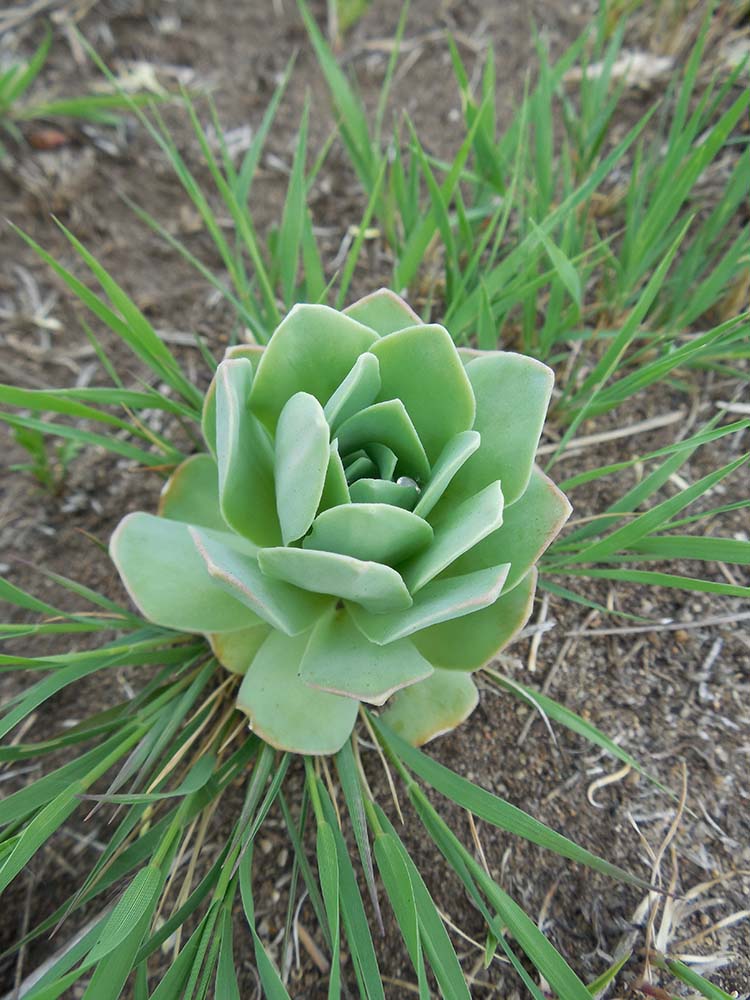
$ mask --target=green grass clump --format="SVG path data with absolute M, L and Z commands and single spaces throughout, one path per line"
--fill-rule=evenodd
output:
M 699 184 L 707 169 L 731 148 L 750 101 L 738 85 L 741 69 L 703 86 L 706 30 L 664 97 L 617 142 L 611 133 L 624 93 L 610 78 L 625 28 L 611 32 L 607 13 L 553 65 L 540 41 L 537 73 L 507 130 L 498 130 L 493 57 L 488 53 L 477 94 L 454 45 L 450 49 L 464 116 L 464 138 L 450 163 L 429 155 L 408 118 L 389 119 L 389 97 L 407 17 L 405 9 L 373 121 L 305 5 L 300 11 L 329 88 L 336 123 L 329 142 L 313 158 L 308 147 L 308 108 L 302 115 L 281 218 L 267 234 L 258 231 L 251 206 L 254 177 L 294 67 L 290 65 L 239 165 L 223 145 L 215 152 L 199 109 L 186 95 L 183 103 L 202 157 L 200 172 L 191 170 L 158 110 L 121 95 L 164 153 L 218 250 L 223 272 L 217 274 L 140 207 L 133 209 L 227 299 L 240 329 L 263 344 L 294 301 L 347 303 L 368 229 L 378 230 L 389 260 L 388 283 L 446 324 L 458 344 L 516 349 L 551 362 L 561 377 L 553 411 L 557 439 L 545 453 L 550 467 L 577 451 L 582 427 L 608 415 L 608 432 L 644 391 L 683 394 L 706 369 L 744 379 L 748 354 L 748 315 L 727 315 L 724 303 L 747 272 L 750 232 L 729 225 L 747 194 L 750 150 L 742 147 L 718 197 L 704 206 Z M 24 997 L 50 1000 L 80 981 L 86 1000 L 114 1000 L 128 986 L 135 998 L 240 997 L 235 957 L 249 940 L 235 941 L 233 915 L 240 907 L 250 932 L 257 972 L 267 997 L 287 997 L 287 967 L 277 970 L 255 923 L 253 850 L 270 811 L 282 817 L 294 856 L 281 955 L 288 953 L 301 884 L 309 894 L 331 964 L 329 997 L 342 995 L 341 950 L 346 949 L 359 994 L 369 1000 L 385 997 L 375 923 L 384 889 L 404 940 L 420 996 L 469 997 L 465 975 L 441 916 L 409 852 L 367 783 L 357 735 L 327 766 L 309 759 L 293 787 L 290 755 L 278 754 L 249 733 L 234 711 L 233 679 L 222 673 L 204 641 L 152 626 L 121 605 L 74 581 L 51 575 L 85 610 L 65 611 L 1 580 L 0 596 L 18 610 L 20 620 L 0 626 L 8 651 L 0 655 L 0 671 L 19 671 L 31 681 L 5 706 L 0 732 L 4 738 L 67 686 L 129 667 L 146 668 L 135 695 L 42 740 L 17 739 L 0 748 L 0 763 L 39 762 L 46 774 L 0 802 L 0 890 L 5 890 L 78 809 L 106 808 L 112 820 L 103 852 L 73 896 L 14 945 L 19 948 L 86 907 L 89 922 Z M 592 596 L 597 580 L 748 598 L 750 589 L 713 574 L 713 563 L 750 564 L 750 544 L 720 532 L 721 516 L 750 502 L 715 505 L 711 492 L 742 468 L 746 455 L 716 467 L 675 495 L 662 488 L 697 452 L 746 432 L 750 420 L 729 420 L 721 410 L 711 421 L 658 449 L 570 475 L 561 485 L 571 496 L 606 483 L 617 497 L 597 517 L 577 524 L 552 546 L 541 564 L 541 584 L 552 595 L 606 611 Z M 97 319 L 100 329 L 129 348 L 146 370 L 137 389 L 127 388 L 108 356 L 104 338 L 88 331 L 111 386 L 34 390 L 0 385 L 1 418 L 20 435 L 55 435 L 69 448 L 96 446 L 162 475 L 174 467 L 199 431 L 202 395 L 129 295 L 72 233 L 63 230 L 93 282 L 85 283 L 28 237 L 24 237 Z M 403 742 L 371 712 L 363 712 L 362 733 L 375 745 L 420 823 L 486 923 L 486 963 L 500 950 L 535 999 L 543 1000 L 542 979 L 563 1000 L 585 1000 L 619 974 L 615 964 L 587 987 L 534 923 L 476 860 L 425 794 L 426 787 L 497 828 L 618 879 L 644 883 Z M 316 237 L 308 197 L 333 142 L 341 143 L 362 189 L 363 211 L 342 266 L 331 274 Z M 490 669 L 488 681 L 646 775 L 643 764 L 565 706 Z M 213 819 L 238 785 L 243 798 L 225 842 L 203 867 L 195 867 Z M 664 958 L 664 969 L 708 998 L 726 995 L 679 962 Z M 64 635 L 56 654 L 23 655 L 24 640 Z M 143 415 L 161 410 L 181 435 L 152 431 Z M 164 948 L 173 961 L 158 983 L 151 972 Z M 574 65 L 584 69 L 576 94 L 564 80 Z M 79 633 L 93 636 L 84 652 L 74 645 Z M 216 360 L 200 345 L 209 375 Z M 315 867 L 305 848 L 314 832 Z M 210 104 L 209 123 L 223 135 Z M 705 566 L 692 577 L 681 566 Z

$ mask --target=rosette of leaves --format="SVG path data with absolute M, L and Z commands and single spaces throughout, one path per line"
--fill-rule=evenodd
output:
M 470 673 L 489 661 L 528 621 L 536 583 L 535 564 L 570 514 L 568 500 L 533 462 L 554 381 L 549 367 L 521 354 L 457 349 L 445 327 L 423 323 L 404 301 L 382 289 L 341 312 L 322 305 L 294 306 L 265 347 L 246 345 L 229 348 L 204 400 L 203 429 L 209 453 L 192 456 L 175 470 L 162 495 L 158 516 L 143 512 L 127 514 L 112 537 L 111 554 L 135 604 L 148 619 L 161 626 L 206 635 L 219 662 L 242 677 L 237 702 L 255 732 L 275 748 L 306 754 L 334 754 L 350 736 L 361 702 L 384 707 L 384 719 L 403 737 L 417 745 L 456 726 L 474 710 L 478 694 Z

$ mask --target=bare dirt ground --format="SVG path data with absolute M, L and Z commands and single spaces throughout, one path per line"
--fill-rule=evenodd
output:
M 750 923 L 730 920 L 750 899 L 750 716 L 750 640 L 739 601 L 600 587 L 593 596 L 615 608 L 678 623 L 661 631 L 621 632 L 624 623 L 551 600 L 545 614 L 555 627 L 544 634 L 532 661 L 528 643 L 515 644 L 501 662 L 508 675 L 541 687 L 617 739 L 672 787 L 686 783 L 687 802 L 660 868 L 664 885 L 674 876 L 680 904 L 668 945 L 674 953 L 709 956 L 711 978 L 738 997 L 750 992 Z M 53 212 L 83 240 L 172 342 L 197 330 L 217 355 L 229 338 L 233 319 L 199 278 L 134 217 L 118 195 L 129 195 L 168 226 L 217 272 L 221 263 L 187 207 L 167 162 L 141 130 L 131 125 L 119 132 L 71 129 L 67 142 L 51 151 L 15 147 L 0 170 L 1 211 L 76 271 L 70 247 L 49 218 Z M 294 77 L 263 160 L 255 200 L 259 228 L 277 218 L 305 93 L 312 94 L 311 148 L 317 151 L 330 130 L 327 95 L 292 0 L 223 1 L 106 0 L 53 7 L 79 17 L 79 27 L 118 74 L 153 72 L 165 87 L 211 88 L 226 130 L 257 126 L 290 55 L 299 52 Z M 579 739 L 557 730 L 556 743 L 527 709 L 486 687 L 471 723 L 433 744 L 436 757 L 598 853 L 646 877 L 675 819 L 676 804 Z M 533 61 L 532 21 L 558 54 L 585 26 L 594 5 L 553 0 L 413 0 L 393 104 L 407 109 L 428 149 L 450 157 L 459 137 L 459 99 L 452 77 L 444 29 L 451 29 L 470 68 L 489 44 L 497 51 L 499 112 L 508 118 Z M 154 506 L 161 481 L 93 450 L 76 458 L 58 495 L 42 492 L 29 475 L 4 473 L 0 490 L 0 561 L 12 580 L 46 597 L 54 591 L 33 567 L 46 566 L 121 598 L 113 568 L 84 532 L 106 541 L 123 512 Z M 630 935 L 636 952 L 616 996 L 645 996 L 634 988 L 643 968 L 643 930 L 633 918 L 642 896 L 480 824 L 477 831 L 492 874 L 525 906 L 580 975 L 593 979 Z M 83 309 L 6 227 L 0 243 L 0 381 L 31 387 L 99 383 L 104 377 L 80 325 Z M 56 908 L 95 857 L 104 825 L 90 829 L 79 822 L 53 841 L 33 869 L 10 890 L 0 918 L 0 949 Z M 424 841 L 412 817 L 402 833 L 439 904 L 465 936 L 455 937 L 466 970 L 475 974 L 474 996 L 523 997 L 502 963 L 481 968 L 481 921 Z M 375 106 L 400 8 L 398 0 L 376 0 L 371 11 L 346 37 L 341 58 L 356 75 L 370 107 Z M 359 220 L 363 201 L 335 146 L 314 188 L 312 209 L 331 263 L 349 226 Z M 284 920 L 289 863 L 280 823 L 271 822 L 257 889 L 257 916 L 268 940 L 274 940 Z M 617 418 L 623 424 L 678 409 L 704 420 L 736 388 L 717 377 L 695 380 L 692 395 L 652 397 Z M 137 677 L 113 679 L 112 691 L 85 684 L 57 698 L 38 717 L 39 726 L 57 727 L 114 702 Z M 61 25 L 42 84 L 56 94 L 84 90 L 97 76 Z M 409 997 L 414 976 L 392 923 L 380 945 L 387 997 Z M 564 473 L 667 444 L 674 427 L 566 458 Z M 324 976 L 304 948 L 289 982 L 293 997 L 325 996 Z M 39 19 L 20 18 L 0 46 L 27 55 L 42 35 Z M 236 942 L 245 998 L 258 995 L 249 943 L 238 916 Z M 352 294 L 366 291 L 387 279 L 387 266 L 373 245 Z M 167 110 L 182 153 L 200 174 L 200 152 L 180 115 Z M 732 456 L 700 454 L 680 473 L 691 481 Z M 612 498 L 602 489 L 576 499 L 576 517 L 596 513 Z M 204 850 L 207 860 L 214 854 L 233 803 L 227 798 Z M 26 949 L 22 972 L 28 975 L 61 941 Z M 208 378 L 198 353 L 185 346 L 180 355 L 200 385 Z M 13 961 L 0 966 L 0 991 L 12 989 L 19 970 Z M 730 534 L 748 532 L 741 510 L 716 529 Z M 748 477 L 728 485 L 720 503 L 748 495 Z M 464 814 L 444 810 L 468 844 L 471 836 Z M 138 375 L 134 362 L 115 346 L 121 371 Z M 660 29 L 640 42 L 668 46 L 668 31 Z M 7 464 L 25 457 L 5 434 Z M 304 906 L 300 919 L 314 932 L 312 913 Z M 5 676 L 0 691 L 7 695 L 15 682 Z M 312 6 L 322 24 L 324 3 Z M 375 762 L 372 781 L 384 787 Z M 634 107 L 652 96 L 635 93 Z

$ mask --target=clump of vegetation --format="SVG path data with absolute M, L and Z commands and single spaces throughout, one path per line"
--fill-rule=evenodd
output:
M 611 33 L 605 11 L 591 35 L 581 39 L 553 66 L 540 42 L 537 84 L 529 89 L 510 127 L 498 135 L 491 52 L 476 95 L 456 49 L 452 58 L 465 117 L 464 139 L 452 163 L 435 159 L 423 147 L 416 128 L 404 117 L 386 134 L 386 109 L 406 20 L 403 16 L 373 122 L 304 4 L 300 8 L 337 112 L 336 137 L 347 151 L 365 206 L 340 269 L 329 274 L 307 201 L 328 149 L 308 168 L 307 110 L 302 117 L 282 218 L 266 239 L 256 231 L 250 196 L 265 142 L 293 68 L 276 92 L 248 150 L 237 165 L 221 142 L 217 153 L 196 106 L 184 99 L 212 188 L 192 172 L 157 110 L 128 105 L 166 155 L 217 248 L 225 273 L 215 273 L 166 228 L 165 224 L 133 206 L 232 305 L 243 339 L 219 365 L 201 344 L 213 387 L 206 398 L 116 279 L 72 233 L 62 230 L 100 289 L 97 292 L 25 235 L 24 238 L 146 371 L 137 389 L 126 388 L 99 340 L 94 341 L 113 385 L 48 391 L 0 387 L 1 418 L 12 426 L 96 446 L 167 479 L 160 520 L 140 513 L 125 521 L 112 544 L 115 560 L 143 616 L 95 591 L 57 576 L 86 611 L 64 611 L 2 580 L 0 595 L 37 621 L 2 625 L 2 668 L 45 675 L 27 686 L 5 707 L 0 734 L 6 736 L 59 691 L 126 666 L 143 668 L 143 680 L 131 697 L 40 741 L 23 736 L 0 749 L 0 762 L 43 761 L 55 754 L 56 767 L 0 803 L 0 890 L 4 890 L 86 799 L 112 810 L 107 844 L 79 889 L 17 946 L 45 933 L 84 906 L 95 916 L 26 993 L 27 1000 L 56 997 L 80 981 L 89 1000 L 115 1000 L 131 981 L 134 997 L 239 997 L 233 917 L 238 899 L 249 929 L 263 992 L 287 998 L 286 970 L 275 968 L 255 920 L 254 849 L 271 810 L 282 817 L 293 858 L 281 954 L 288 953 L 301 884 L 310 896 L 330 962 L 329 997 L 342 995 L 342 949 L 350 956 L 348 986 L 371 1000 L 385 996 L 374 925 L 387 897 L 424 998 L 435 983 L 442 997 L 469 997 L 464 971 L 441 914 L 383 802 L 377 800 L 367 770 L 383 763 L 398 807 L 398 789 L 484 921 L 486 962 L 499 952 L 534 998 L 588 999 L 616 978 L 627 955 L 588 986 L 448 824 L 428 788 L 472 816 L 588 867 L 649 890 L 648 884 L 444 766 L 414 745 L 466 712 L 440 714 L 446 702 L 423 700 L 401 714 L 363 707 L 398 685 L 377 657 L 376 669 L 333 678 L 320 672 L 342 666 L 330 649 L 361 636 L 385 651 L 403 632 L 388 625 L 453 575 L 442 548 L 469 576 L 515 560 L 463 551 L 471 524 L 437 535 L 465 495 L 446 488 L 445 521 L 408 557 L 410 586 L 393 605 L 396 571 L 349 572 L 386 534 L 354 521 L 352 499 L 391 498 L 389 510 L 419 515 L 451 439 L 469 471 L 473 423 L 467 416 L 439 440 L 433 408 L 471 402 L 483 371 L 498 364 L 518 367 L 489 403 L 511 406 L 519 437 L 479 427 L 482 447 L 508 447 L 509 471 L 468 477 L 466 496 L 484 496 L 499 476 L 515 537 L 502 541 L 524 548 L 527 516 L 540 535 L 519 562 L 515 609 L 496 620 L 489 611 L 503 601 L 502 578 L 470 634 L 453 634 L 453 621 L 423 619 L 414 646 L 443 676 L 464 687 L 469 675 L 445 668 L 476 668 L 524 623 L 534 582 L 530 567 L 560 527 L 568 509 L 546 474 L 579 444 L 583 422 L 616 412 L 648 388 L 681 392 L 696 371 L 718 371 L 742 379 L 748 356 L 748 315 L 716 315 L 747 267 L 750 230 L 725 226 L 746 194 L 750 150 L 739 149 L 719 202 L 696 218 L 696 184 L 735 133 L 750 97 L 738 87 L 739 69 L 718 80 L 694 99 L 707 28 L 658 109 L 615 142 L 609 130 L 622 91 L 611 85 L 623 29 Z M 577 491 L 608 483 L 615 496 L 600 516 L 571 526 L 539 559 L 539 589 L 552 597 L 608 611 L 590 595 L 595 580 L 749 597 L 750 588 L 714 572 L 714 563 L 750 564 L 750 542 L 702 529 L 748 501 L 716 506 L 709 493 L 748 461 L 746 454 L 665 498 L 662 488 L 699 449 L 746 432 L 749 419 L 734 420 L 725 412 L 658 449 L 608 465 L 588 467 L 560 481 L 575 506 Z M 555 699 L 520 685 L 497 668 L 484 671 L 486 682 L 570 729 L 656 783 L 636 758 Z M 282 713 L 301 666 L 328 697 L 346 702 L 346 724 L 325 714 L 331 745 L 303 742 Z M 362 247 L 373 226 L 379 232 L 393 268 L 390 283 L 395 293 L 407 289 L 418 317 L 388 294 L 339 314 L 348 302 Z M 383 405 L 378 394 L 386 376 L 404 387 L 386 390 L 405 399 L 424 378 L 430 419 L 414 434 L 403 420 L 390 438 L 382 414 L 365 435 L 346 435 L 346 424 Z M 332 637 L 341 599 L 357 630 L 332 639 L 325 662 L 306 664 L 292 649 L 297 626 L 284 628 L 314 597 L 321 605 L 304 621 Z M 255 642 L 280 647 L 264 691 L 278 701 L 262 722 L 257 691 L 241 675 Z M 198 870 L 198 857 L 216 811 L 238 783 L 244 800 L 217 855 Z M 681 962 L 656 955 L 654 964 L 709 998 L 728 996 Z M 329 341 L 336 330 L 335 364 L 323 352 L 296 383 L 302 332 Z M 545 471 L 531 472 L 551 385 L 541 359 L 556 368 L 558 388 L 550 411 L 554 437 L 538 453 Z M 397 327 L 431 337 L 419 361 L 394 349 Z M 62 636 L 59 653 L 29 656 L 21 644 L 33 636 Z M 347 567 L 346 587 L 321 584 L 323 562 Z M 173 962 L 158 984 L 150 976 L 154 955 L 173 946 Z M 502 352 L 470 360 L 464 369 L 455 346 L 496 352 L 501 344 L 529 357 Z M 212 457 L 183 454 L 185 428 L 197 443 L 202 429 Z M 275 359 L 283 330 L 296 338 L 293 365 Z M 583 67 L 576 100 L 562 86 L 574 66 Z M 498 528 L 499 489 L 480 529 Z M 343 360 L 337 354 L 349 333 L 365 341 Z M 251 450 L 266 471 L 261 485 L 244 458 Z M 215 532 L 242 535 L 241 558 Z M 65 644 L 82 633 L 101 640 L 84 650 Z M 153 430 L 146 417 L 160 411 L 168 429 Z M 553 121 L 563 109 L 566 132 L 557 141 Z M 433 343 L 445 353 L 427 378 Z M 304 845 L 314 828 L 316 871 Z M 533 483 L 547 498 L 526 507 Z M 603 432 L 637 437 L 640 425 Z M 439 387 L 446 371 L 456 378 L 449 393 Z M 258 584 L 289 600 L 266 600 Z M 416 693 L 431 681 L 410 674 Z M 672 563 L 703 566 L 694 576 Z

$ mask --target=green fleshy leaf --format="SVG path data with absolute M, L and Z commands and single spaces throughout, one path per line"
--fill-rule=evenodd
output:
M 380 362 L 381 388 L 379 398 L 383 400 L 398 399 L 402 401 L 415 427 L 429 460 L 435 461 L 451 438 L 461 432 L 472 428 L 475 416 L 475 404 L 473 390 L 449 333 L 442 326 L 421 324 L 388 335 L 373 345 L 372 352 Z
M 410 607 L 412 599 L 400 575 L 393 569 L 379 563 L 359 560 L 343 554 L 295 548 L 276 547 L 263 549 L 259 554 L 258 560 L 263 573 L 278 580 L 283 580 L 297 587 L 320 594 L 326 594 L 353 601 L 375 614 Z
M 507 507 L 523 494 L 528 483 L 554 380 L 552 371 L 544 364 L 526 356 L 505 352 L 489 352 L 467 363 L 465 370 L 473 388 L 477 410 L 473 428 L 481 434 L 481 445 L 458 472 L 447 490 L 442 503 L 449 506 L 475 493 L 497 479 L 501 479 Z
M 341 504 L 348 504 L 351 499 L 344 468 L 338 449 L 338 443 L 335 439 L 330 446 L 327 470 L 319 507 L 320 512 Z
M 448 442 L 433 466 L 430 479 L 420 496 L 414 512 L 426 518 L 440 499 L 455 475 L 473 453 L 480 447 L 481 437 L 476 431 L 470 430 L 456 435 Z
M 340 450 L 344 454 L 372 443 L 384 444 L 399 457 L 398 469 L 400 474 L 410 476 L 421 482 L 427 482 L 430 474 L 430 465 L 415 428 L 401 400 L 393 398 L 363 409 L 343 423 L 337 430 Z
M 300 668 L 300 678 L 308 684 L 321 689 L 378 705 L 383 704 L 388 697 L 396 691 L 423 679 L 432 673 L 432 667 L 406 638 L 384 646 L 370 642 L 353 623 L 346 609 L 337 609 L 324 616 L 314 628 Z
M 357 301 L 346 309 L 345 313 L 373 330 L 382 337 L 402 329 L 420 324 L 420 318 L 403 299 L 389 289 L 381 288 Z
M 536 569 L 531 569 L 516 587 L 501 595 L 492 605 L 468 615 L 424 629 L 413 637 L 414 643 L 422 654 L 436 667 L 458 671 L 468 671 L 477 669 L 490 661 L 509 643 L 526 624 L 531 613 L 537 578 Z
M 361 479 L 351 484 L 349 490 L 352 503 L 380 503 L 389 504 L 411 510 L 415 507 L 419 495 L 416 485 L 401 484 L 379 479 Z
M 282 539 L 276 511 L 273 447 L 266 430 L 249 410 L 248 403 L 253 377 L 252 365 L 246 358 L 222 361 L 216 372 L 217 438 L 217 459 L 219 474 L 219 495 L 223 517 L 233 530 L 260 545 L 277 543 Z
M 144 616 L 155 624 L 185 632 L 217 632 L 242 628 L 258 624 L 259 620 L 247 607 L 232 597 L 212 579 L 192 539 L 188 525 L 142 512 L 128 514 L 119 524 L 110 540 L 110 555 L 133 601 Z M 243 541 L 227 534 L 226 539 L 233 544 Z
M 190 529 L 193 539 L 208 572 L 220 587 L 247 606 L 261 620 L 289 635 L 296 635 L 309 629 L 331 603 L 320 594 L 312 594 L 266 576 L 253 555 L 240 553 L 198 529 Z
M 320 755 L 337 753 L 352 733 L 358 710 L 358 702 L 353 699 L 317 690 L 301 680 L 297 674 L 309 639 L 308 634 L 291 637 L 273 631 L 258 652 L 239 689 L 236 706 L 249 717 L 251 730 L 276 749 L 295 753 Z
M 202 417 L 202 431 L 204 439 L 212 455 L 216 457 L 216 376 L 211 382 L 204 398 Z M 233 345 L 226 349 L 223 360 L 245 359 L 250 362 L 255 372 L 266 346 L 254 344 L 239 344 Z
M 219 503 L 218 472 L 216 463 L 210 455 L 198 454 L 190 457 L 180 464 L 164 486 L 159 502 L 158 513 L 161 517 L 210 528 L 215 530 L 226 531 L 228 527 L 221 514 Z
M 330 458 L 329 428 L 321 405 L 312 395 L 300 391 L 289 399 L 280 414 L 276 430 L 274 467 L 276 490 L 276 504 L 284 545 L 303 537 L 310 528 L 321 500 Z
M 370 478 L 376 475 L 378 471 L 374 463 L 367 455 L 362 454 L 345 464 L 345 470 L 347 481 L 352 484 L 361 478 Z
M 352 368 L 324 406 L 325 417 L 333 430 L 341 423 L 358 411 L 372 404 L 376 398 L 381 386 L 378 359 L 372 354 L 368 352 L 360 355 Z
M 509 567 L 505 565 L 457 577 L 432 581 L 415 598 L 412 606 L 406 610 L 380 614 L 371 614 L 356 605 L 351 605 L 350 612 L 354 621 L 366 637 L 379 644 L 386 644 L 416 633 L 438 623 L 471 614 L 495 602 L 502 590 Z
M 502 524 L 503 514 L 503 493 L 499 480 L 446 513 L 434 527 L 434 540 L 430 547 L 412 558 L 400 569 L 410 591 L 413 595 L 454 562 L 461 555 Z
M 324 405 L 351 369 L 359 356 L 368 350 L 378 338 L 376 333 L 349 317 L 327 306 L 302 304 L 294 306 L 274 333 L 259 364 L 251 395 L 252 409 L 269 429 L 274 429 L 280 413 L 287 400 L 298 391 L 308 392 Z
M 397 693 L 381 715 L 382 720 L 402 738 L 413 746 L 419 746 L 438 736 L 451 731 L 468 718 L 478 705 L 478 691 L 469 674 L 436 669 L 430 677 Z
M 398 460 L 397 456 L 391 449 L 380 443 L 373 443 L 369 445 L 367 450 L 370 456 L 377 466 L 379 478 L 385 480 L 392 480 Z
M 382 563 L 393 566 L 429 545 L 433 538 L 433 530 L 427 522 L 410 512 L 399 507 L 380 503 L 373 504 L 357 503 L 335 507 L 320 514 L 313 523 L 311 532 L 303 541 L 303 548 L 336 552 L 362 560 Z
M 558 488 L 539 468 L 535 466 L 524 495 L 511 506 L 506 505 L 502 526 L 485 538 L 456 561 L 450 568 L 447 575 L 456 575 L 486 568 L 504 562 L 511 562 L 511 567 L 505 587 L 506 592 L 520 582 L 559 532 L 571 512 L 570 504 Z
M 262 623 L 253 627 L 230 632 L 212 633 L 207 636 L 213 653 L 222 666 L 231 672 L 240 675 L 245 675 L 254 657 L 265 640 L 270 633 L 271 629 L 269 625 Z

